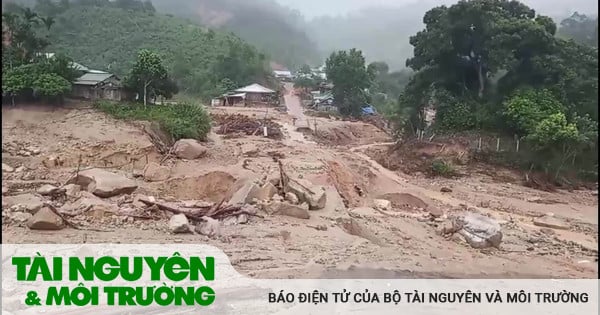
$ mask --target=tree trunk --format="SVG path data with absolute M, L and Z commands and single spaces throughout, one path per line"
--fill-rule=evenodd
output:
M 144 108 L 148 107 L 147 106 L 147 84 L 144 84 L 144 96 L 143 94 Z
M 479 62 L 478 69 L 479 88 L 478 94 L 479 98 L 481 98 L 483 97 L 484 85 L 485 84 L 483 74 L 482 64 L 480 63 Z

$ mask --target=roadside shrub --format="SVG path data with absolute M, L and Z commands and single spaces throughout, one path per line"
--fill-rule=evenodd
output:
M 452 177 L 456 175 L 456 171 L 452 165 L 444 161 L 440 160 L 434 160 L 431 165 L 431 174 L 435 176 Z
M 163 105 L 150 105 L 145 108 L 142 104 L 134 104 L 100 101 L 95 104 L 96 108 L 118 119 L 131 120 L 144 120 L 157 122 L 176 140 L 187 138 L 201 140 L 205 140 L 211 126 L 210 118 L 203 106 L 189 102 L 183 102 L 175 104 Z

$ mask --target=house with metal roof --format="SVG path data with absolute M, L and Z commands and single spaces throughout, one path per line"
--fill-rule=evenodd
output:
M 225 94 L 218 98 L 212 101 L 213 106 L 241 106 L 264 105 L 274 105 L 279 104 L 276 91 L 255 83 L 235 90 Z
M 90 100 L 95 100 L 102 99 L 118 101 L 124 100 L 126 96 L 123 89 L 122 80 L 115 75 L 101 71 L 89 70 L 73 83 L 72 97 Z

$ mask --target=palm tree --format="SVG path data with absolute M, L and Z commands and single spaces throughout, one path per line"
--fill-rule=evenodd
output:
M 27 22 L 27 23 L 36 24 L 36 25 L 39 23 L 38 18 L 39 18 L 38 14 L 34 12 L 31 8 L 25 8 L 22 10 L 23 16 Z
M 51 30 L 50 29 L 55 22 L 55 19 L 52 17 L 45 17 L 40 18 L 43 24 L 46 26 L 47 30 Z

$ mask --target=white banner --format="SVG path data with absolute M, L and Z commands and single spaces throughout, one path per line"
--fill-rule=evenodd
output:
M 203 245 L 177 244 L 170 245 L 76 244 L 31 245 L 27 244 L 2 244 L 2 315 L 39 314 L 51 315 L 102 314 L 112 315 L 155 314 L 377 314 L 442 314 L 446 315 L 525 314 L 598 314 L 599 280 L 459 280 L 355 279 L 272 280 L 247 278 L 235 271 L 224 253 L 215 247 Z

